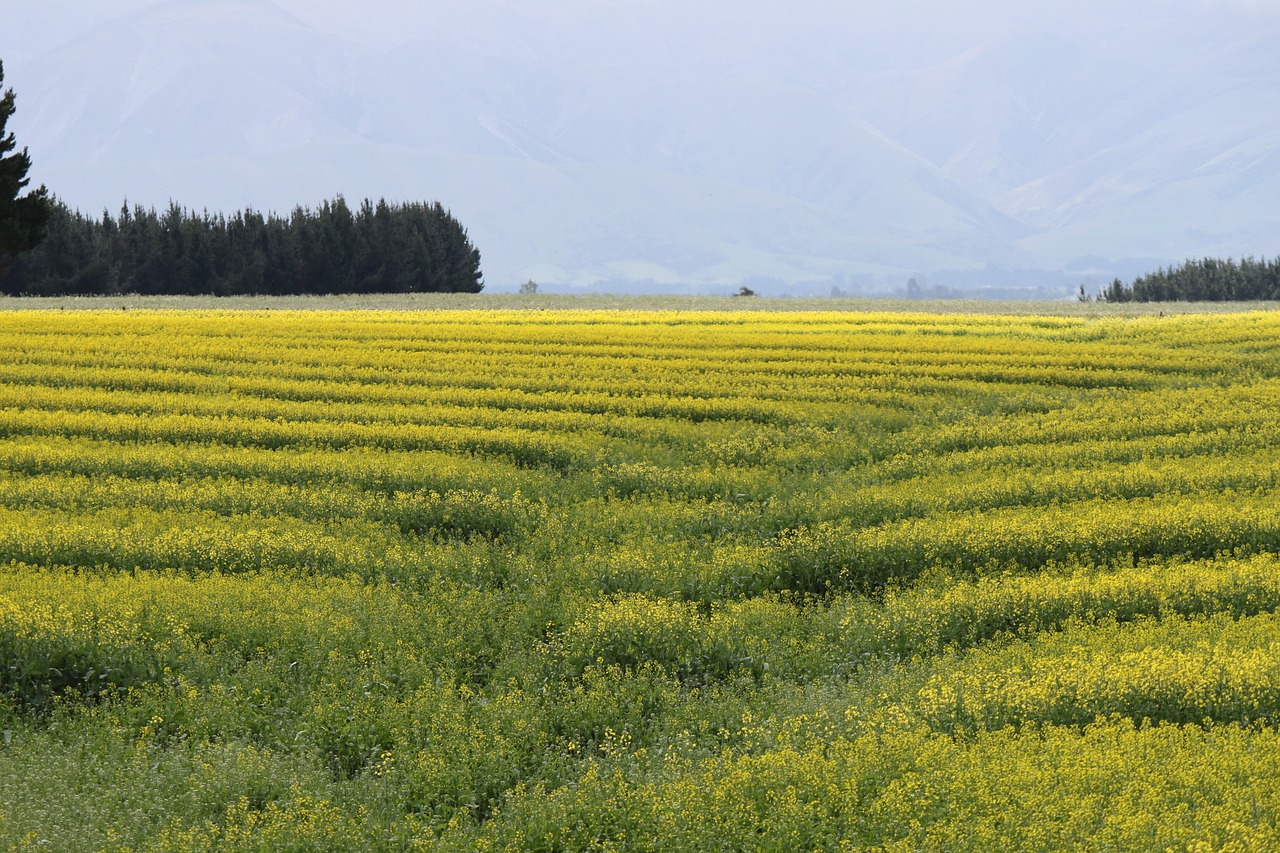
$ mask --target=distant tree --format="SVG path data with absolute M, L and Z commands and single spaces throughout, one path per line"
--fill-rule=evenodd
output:
M 288 218 L 247 209 L 229 216 L 192 213 L 172 202 L 163 213 L 126 203 L 116 218 L 105 212 L 99 221 L 70 210 L 61 202 L 54 204 L 44 243 L 18 257 L 7 277 L 0 277 L 0 293 L 39 295 L 84 294 L 311 294 L 405 292 L 478 292 L 483 288 L 479 252 L 470 242 L 463 227 L 438 203 L 391 204 L 366 200 L 355 210 L 341 196 L 313 211 L 298 206 Z
M 1100 292 L 1099 296 L 1103 301 L 1115 303 L 1124 302 L 1132 301 L 1132 291 L 1126 287 L 1119 278 L 1114 278 L 1112 282 Z
M 536 294 L 538 291 L 538 284 L 533 279 L 529 279 L 519 286 L 519 292 L 522 294 Z
M 13 133 L 5 134 L 5 127 L 9 118 L 15 112 L 15 96 L 13 91 L 0 89 L 4 93 L 0 98 L 0 280 L 4 279 L 16 256 L 36 246 L 44 239 L 48 222 L 52 214 L 52 204 L 44 185 L 24 195 L 19 195 L 30 181 L 27 176 L 31 163 L 26 147 L 18 151 Z M 4 81 L 3 66 L 0 62 L 0 88 Z
M 1127 287 L 1117 278 L 1100 295 L 1101 299 L 1111 302 L 1280 300 L 1280 258 L 1271 260 L 1248 257 L 1239 261 L 1208 258 L 1186 261 L 1182 266 L 1163 268 L 1136 279 Z
M 744 285 L 740 287 L 738 291 L 732 296 L 737 297 L 752 297 L 756 296 L 756 292 L 752 289 Z

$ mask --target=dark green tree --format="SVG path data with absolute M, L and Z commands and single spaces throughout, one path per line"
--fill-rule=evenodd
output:
M 1239 262 L 1212 258 L 1190 259 L 1179 267 L 1167 267 L 1137 278 L 1127 287 L 1117 278 L 1099 296 L 1107 302 L 1206 301 L 1280 300 L 1280 257 L 1271 260 L 1246 257 Z
M 46 229 L 53 207 L 45 187 L 20 195 L 31 180 L 27 177 L 31 162 L 26 149 L 18 150 L 13 133 L 4 134 L 6 123 L 15 110 L 15 96 L 12 90 L 3 90 L 3 65 L 0 61 L 0 130 L 0 280 L 4 279 L 17 255 L 38 245 L 44 237 Z
M 0 280 L 0 293 L 37 295 L 88 294 L 298 294 L 412 292 L 479 292 L 483 286 L 479 255 L 462 226 L 440 204 L 365 202 L 353 209 L 340 197 L 313 210 L 297 207 L 288 218 L 247 209 L 231 215 L 196 214 L 173 202 L 162 212 L 125 202 L 117 218 L 105 211 L 100 219 L 90 218 L 55 200 L 44 243 L 18 257 L 7 277 Z

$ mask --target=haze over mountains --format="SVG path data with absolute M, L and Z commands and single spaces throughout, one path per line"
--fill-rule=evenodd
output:
M 61 0 L 42 4 L 1 0 L 0 57 L 19 104 L 9 127 L 34 158 L 33 176 L 74 207 L 117 210 L 122 201 L 229 211 L 247 206 L 284 212 L 343 193 L 349 199 L 440 200 L 465 224 L 480 251 L 489 288 L 504 290 L 530 277 L 545 285 L 726 291 L 744 282 L 770 293 L 901 288 L 908 278 L 956 286 L 1037 284 L 1065 293 L 1077 284 L 1199 256 L 1280 255 L 1280 3 L 947 3 L 925 0 L 893 4 L 687 0 L 470 0 L 466 3 L 400 0 Z

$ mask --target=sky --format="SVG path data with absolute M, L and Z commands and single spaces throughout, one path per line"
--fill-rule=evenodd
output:
M 480 249 L 490 289 L 509 289 L 530 277 L 558 289 L 655 289 L 718 292 L 745 283 L 776 293 L 891 292 L 912 278 L 941 287 L 1074 292 L 1077 285 L 1201 255 L 1280 255 L 1280 58 L 1280 0 L 1128 2 L 760 2 L 756 0 L 474 0 L 470 3 L 309 0 L 0 0 L 0 56 L 19 105 L 10 127 L 34 160 L 33 175 L 76 208 L 117 210 L 122 202 L 228 210 L 248 206 L 285 211 L 335 196 L 440 200 L 459 217 Z

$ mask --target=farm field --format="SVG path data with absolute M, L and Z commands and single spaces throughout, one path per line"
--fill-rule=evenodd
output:
M 1280 312 L 1091 314 L 598 310 L 153 310 L 0 310 L 0 849 L 101 850 L 1266 850 L 1280 846 Z

